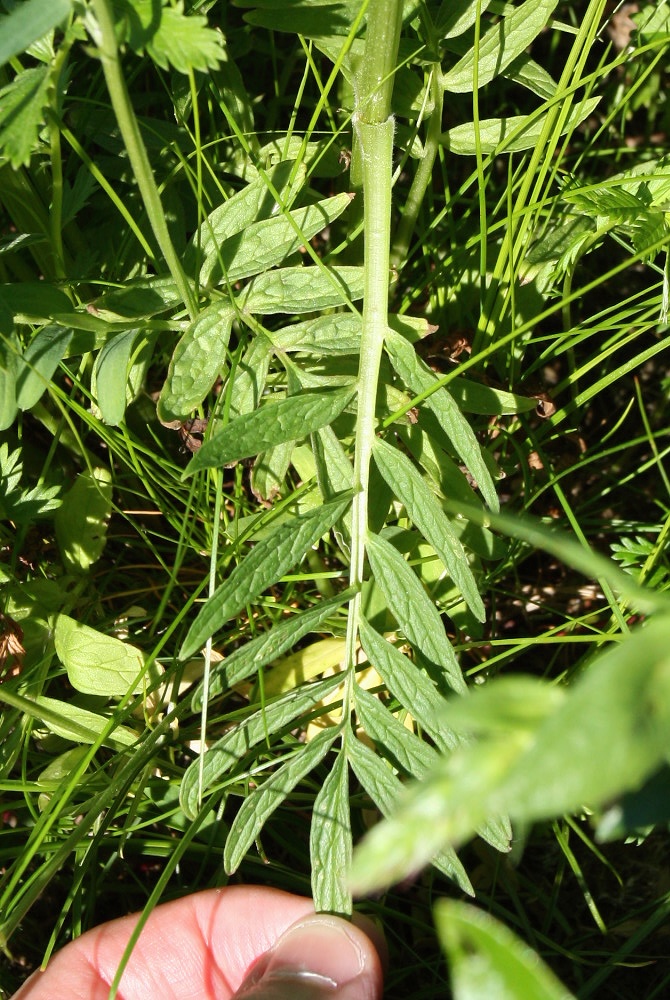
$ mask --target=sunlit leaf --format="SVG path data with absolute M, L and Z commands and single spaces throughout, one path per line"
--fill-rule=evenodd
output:
M 332 727 L 318 734 L 306 744 L 300 746 L 297 751 L 255 790 L 250 792 L 243 802 L 230 828 L 224 851 L 224 868 L 229 875 L 236 871 L 254 840 L 258 835 L 272 812 L 282 804 L 293 789 L 325 756 L 338 734 L 338 728 Z
M 57 541 L 63 562 L 72 571 L 84 573 L 100 558 L 105 547 L 107 528 L 112 508 L 112 492 L 111 475 L 108 469 L 100 467 L 90 472 L 79 473 L 74 484 L 65 496 L 63 505 L 56 514 L 55 524 Z
M 239 306 L 246 313 L 258 315 L 270 315 L 279 313 L 296 314 L 316 311 L 345 304 L 362 298 L 364 290 L 364 271 L 363 267 L 341 266 L 327 269 L 323 267 L 285 267 L 257 276 L 240 297 Z
M 67 672 L 69 681 L 75 689 L 84 693 L 117 697 L 125 695 L 128 691 L 139 692 L 143 689 L 144 657 L 139 649 L 112 636 L 106 635 L 61 613 L 57 618 L 54 637 L 56 652 Z
M 315 908 L 319 911 L 349 915 L 352 909 L 351 894 L 346 883 L 346 875 L 350 867 L 352 852 L 352 838 L 350 814 L 348 768 L 346 753 L 339 752 L 334 764 L 322 785 L 313 805 L 310 836 L 311 884 Z

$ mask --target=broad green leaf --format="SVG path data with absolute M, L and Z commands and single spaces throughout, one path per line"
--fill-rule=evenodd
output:
M 498 415 L 528 412 L 538 406 L 536 397 L 523 396 L 493 387 L 458 376 L 449 383 L 448 391 L 453 397 L 464 412 L 487 415 Z
M 288 619 L 235 650 L 221 662 L 213 665 L 209 689 L 210 698 L 233 686 L 256 673 L 268 664 L 278 659 L 305 636 L 319 629 L 330 615 L 353 596 L 353 592 L 348 590 L 340 594 L 320 602 L 312 608 Z M 202 705 L 203 688 L 200 684 L 192 697 L 193 711 L 199 711 Z
M 545 127 L 547 112 L 539 116 L 511 116 L 505 119 L 488 119 L 480 121 L 478 125 L 478 132 L 480 148 L 483 154 L 493 153 L 514 152 L 532 148 L 537 144 Z M 477 150 L 476 131 L 474 123 L 467 123 L 453 128 L 443 133 L 439 139 L 451 152 L 464 155 L 475 155 Z M 567 118 L 560 132 L 554 133 L 562 135 L 571 131 L 593 112 L 601 98 L 593 98 L 578 105 Z
M 478 14 L 483 14 L 490 4 L 492 0 L 480 0 L 479 5 L 471 0 L 443 0 L 435 19 L 435 30 L 441 38 L 451 38 L 462 34 L 470 28 L 476 21 Z
M 295 253 L 313 237 L 342 214 L 349 205 L 353 196 L 345 192 L 309 206 L 301 208 L 250 224 L 240 233 L 229 238 L 217 248 L 217 252 L 206 260 L 200 274 L 201 284 L 216 285 L 224 281 L 231 284 L 242 279 L 256 275 L 282 263 L 286 258 Z
M 504 77 L 520 84 L 544 100 L 549 101 L 556 95 L 558 88 L 557 83 L 544 68 L 532 60 L 527 53 L 523 53 L 510 63 L 503 74 Z
M 44 119 L 43 111 L 48 101 L 50 82 L 49 67 L 39 66 L 24 70 L 16 76 L 12 82 L 0 90 L 0 154 L 8 160 L 13 169 L 29 164 L 32 154 L 36 149 L 38 138 L 38 131 Z
M 347 742 L 347 754 L 353 770 L 364 789 L 385 817 L 391 815 L 404 790 L 403 786 L 384 761 L 360 740 L 353 738 Z M 448 848 L 434 857 L 431 863 L 457 884 L 461 890 L 469 895 L 474 897 L 474 890 L 465 870 L 453 849 Z
M 16 391 L 17 371 L 19 364 L 20 347 L 16 335 L 12 333 L 8 335 L 0 332 L 0 431 L 7 430 L 13 423 L 18 412 L 18 407 L 16 399 Z
M 319 358 L 358 353 L 360 349 L 361 333 L 361 318 L 353 314 L 336 314 L 322 316 L 295 324 L 289 325 L 271 333 L 273 343 L 279 350 L 287 352 L 302 352 L 315 355 Z
M 106 543 L 107 526 L 112 508 L 112 494 L 111 475 L 107 469 L 97 467 L 92 473 L 84 472 L 79 474 L 74 484 L 65 496 L 63 502 L 56 515 L 55 522 L 56 537 L 63 562 L 70 571 L 85 573 L 101 556 Z
M 363 267 L 345 266 L 325 268 L 326 267 L 289 267 L 278 269 L 256 277 L 239 299 L 239 307 L 243 312 L 254 315 L 268 315 L 280 313 L 295 314 L 320 311 L 324 309 L 342 305 L 362 298 L 364 291 L 364 271 Z
M 289 200 L 298 186 L 303 183 L 306 172 L 304 166 L 297 166 L 294 161 L 284 161 L 268 171 L 265 177 L 256 179 L 216 208 L 204 221 L 187 246 L 184 257 L 184 267 L 187 273 L 195 273 L 199 260 L 201 264 L 201 280 L 205 280 L 216 261 L 219 247 L 235 235 L 243 232 L 246 228 L 259 219 L 268 218 L 279 209 L 272 192 L 272 187 L 282 200 Z
M 413 463 L 398 449 L 377 437 L 374 447 L 373 456 L 379 470 L 397 498 L 401 501 L 412 521 L 434 549 L 452 578 L 472 612 L 480 621 L 484 621 L 486 616 L 484 606 L 464 550 L 438 500 Z
M 494 484 L 475 434 L 450 394 L 443 388 L 438 386 L 434 373 L 417 355 L 412 345 L 401 335 L 389 330 L 384 344 L 395 369 L 408 387 L 416 393 L 431 392 L 421 404 L 432 411 L 457 452 L 471 473 L 491 510 L 499 510 L 499 503 Z
M 43 696 L 36 696 L 30 700 L 34 703 L 37 717 L 41 719 L 49 730 L 62 737 L 73 742 L 91 744 L 95 742 L 104 729 L 108 727 L 109 719 L 105 716 L 82 708 L 70 702 L 65 702 Z M 130 747 L 137 742 L 138 734 L 127 727 L 118 725 L 114 728 L 109 736 L 105 738 L 104 744 L 117 749 Z
M 52 797 L 52 793 L 58 790 L 61 785 L 70 778 L 72 772 L 76 769 L 88 752 L 86 746 L 76 746 L 64 752 L 50 762 L 39 775 L 36 783 L 45 790 L 38 795 L 38 806 L 40 813 L 44 811 Z
M 254 0 L 254 10 L 245 15 L 245 21 L 252 25 L 268 28 L 275 31 L 299 34 L 307 38 L 329 38 L 329 36 L 347 36 L 360 10 L 360 0 L 328 0 L 328 2 L 313 2 L 309 4 L 287 4 L 285 0 L 275 3 L 259 3 Z
M 206 602 L 190 628 L 179 654 L 180 659 L 188 658 L 231 618 L 262 593 L 265 589 L 278 581 L 291 567 L 295 566 L 311 546 L 334 525 L 350 504 L 350 496 L 345 496 L 281 524 L 252 549 Z
M 127 281 L 120 287 L 107 292 L 94 302 L 94 314 L 107 321 L 117 322 L 123 319 L 138 319 L 151 317 L 181 304 L 181 296 L 172 278 L 163 276 L 154 276 Z M 68 300 L 67 306 L 58 310 L 65 314 L 71 306 Z
M 318 734 L 309 742 L 299 747 L 292 757 L 256 789 L 248 794 L 231 825 L 224 850 L 224 868 L 229 875 L 236 871 L 254 840 L 258 835 L 272 812 L 282 804 L 293 789 L 325 756 L 338 734 L 338 728 L 331 727 Z
M 205 753 L 203 761 L 202 787 L 204 791 L 221 780 L 243 762 L 253 748 L 273 734 L 286 728 L 295 728 L 303 717 L 308 715 L 336 688 L 342 684 L 342 676 L 336 675 L 291 691 L 270 702 L 231 729 Z M 200 760 L 196 760 L 188 768 L 182 781 L 180 792 L 180 802 L 187 816 L 192 819 L 196 817 L 200 807 L 198 797 L 200 778 Z
M 395 546 L 381 536 L 369 535 L 367 546 L 367 553 L 376 582 L 383 592 L 390 610 L 402 631 L 413 647 L 434 664 L 442 668 L 449 685 L 457 692 L 462 693 L 467 689 L 461 671 L 437 610 L 413 570 Z
M 204 310 L 189 326 L 174 350 L 169 366 L 166 380 L 161 392 L 157 409 L 158 416 L 162 423 L 182 422 L 202 402 L 226 363 L 226 353 L 235 314 L 233 306 L 227 302 L 215 302 Z
M 0 300 L 11 312 L 15 316 L 20 315 L 28 317 L 32 320 L 47 320 L 59 313 L 68 313 L 73 308 L 70 300 L 64 292 L 46 282 L 27 281 L 19 283 L 9 283 L 0 285 Z
M 331 423 L 344 409 L 354 396 L 356 385 L 348 385 L 343 388 L 324 392 L 305 392 L 279 400 L 268 402 L 252 413 L 244 414 L 231 422 L 221 431 L 204 443 L 185 471 L 184 478 L 204 468 L 220 467 L 257 454 L 284 442 L 299 440 L 322 427 Z
M 203 71 L 216 68 L 225 57 L 222 35 L 207 26 L 207 19 L 199 14 L 183 14 L 183 2 L 179 0 L 172 6 L 163 0 L 118 0 L 119 13 L 125 15 L 124 34 L 129 46 L 141 55 L 145 50 L 155 63 L 163 69 L 173 68 L 187 75 L 191 69 Z
M 478 67 L 478 88 L 483 87 L 505 70 L 508 65 L 525 50 L 544 28 L 559 0 L 526 0 L 522 4 L 486 31 L 480 41 Z M 441 79 L 445 90 L 454 93 L 467 93 L 473 91 L 474 81 L 475 52 L 474 47 Z
M 435 919 L 439 937 L 447 957 L 451 980 L 451 989 L 454 1000 L 481 1000 L 488 998 L 499 1000 L 575 1000 L 570 993 L 525 942 L 518 938 L 504 925 L 482 909 L 456 900 L 438 900 L 435 910 Z
M 73 330 L 51 325 L 40 330 L 27 347 L 19 366 L 17 381 L 17 404 L 21 410 L 28 410 L 39 401 L 60 362 L 66 355 L 74 334 Z
M 143 689 L 144 657 L 140 650 L 112 636 L 108 636 L 63 614 L 57 616 L 54 636 L 56 652 L 67 672 L 69 681 L 75 689 L 84 693 L 117 697 L 124 696 L 129 690 L 136 694 Z
M 0 17 L 0 67 L 13 57 L 28 49 L 30 45 L 41 38 L 67 18 L 72 6 L 71 0 L 23 0 L 6 15 Z
M 311 887 L 316 911 L 350 915 L 352 911 L 351 895 L 346 884 L 346 877 L 351 863 L 352 851 L 352 838 L 350 814 L 347 756 L 340 751 L 314 802 L 310 834 Z M 352 734 L 350 742 L 358 742 Z
M 130 360 L 134 345 L 141 331 L 136 328 L 115 336 L 107 342 L 97 356 L 94 369 L 94 378 L 98 405 L 105 423 L 115 426 L 119 424 L 123 418 L 127 403 L 127 389 Z
M 451 750 L 461 742 L 451 729 L 443 723 L 443 714 L 447 703 L 427 674 L 372 628 L 366 620 L 362 618 L 360 628 L 361 643 L 370 663 L 378 672 L 388 689 L 436 743 L 439 748 L 445 751 Z M 413 752 L 415 761 L 421 762 L 420 753 L 409 739 L 406 753 Z M 363 706 L 369 710 L 369 703 L 362 701 Z

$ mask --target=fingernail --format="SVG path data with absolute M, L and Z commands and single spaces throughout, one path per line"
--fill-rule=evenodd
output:
M 365 958 L 357 941 L 349 931 L 349 925 L 342 919 L 320 914 L 305 919 L 289 928 L 270 951 L 257 962 L 235 995 L 235 998 L 288 996 L 296 1000 L 329 996 L 364 972 Z

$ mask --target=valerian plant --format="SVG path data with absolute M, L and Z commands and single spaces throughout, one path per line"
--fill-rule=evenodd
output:
M 180 805 L 195 829 L 244 783 L 249 791 L 224 834 L 225 871 L 235 873 L 273 813 L 316 768 L 326 775 L 312 803 L 310 843 L 313 894 L 318 909 L 351 913 L 351 773 L 383 815 L 394 812 L 408 778 L 424 779 L 436 798 L 471 766 L 481 784 L 464 783 L 470 807 L 456 833 L 445 820 L 422 851 L 417 825 L 401 813 L 406 837 L 394 876 L 430 861 L 468 894 L 474 890 L 455 849 L 475 831 L 501 852 L 510 849 L 509 813 L 535 818 L 489 786 L 523 757 L 530 736 L 522 725 L 499 756 L 500 740 L 472 748 L 472 731 L 495 729 L 485 707 L 468 714 L 468 689 L 452 637 L 478 633 L 487 612 L 481 593 L 482 566 L 504 555 L 509 525 L 499 518 L 497 457 L 477 418 L 529 413 L 538 401 L 514 390 L 516 365 L 539 317 L 569 307 L 576 264 L 607 235 L 623 237 L 638 260 L 653 261 L 667 236 L 665 160 L 591 190 L 556 175 L 561 146 L 599 106 L 586 63 L 600 27 L 605 0 L 592 0 L 574 32 L 554 19 L 558 0 L 527 0 L 515 6 L 485 0 L 249 3 L 246 24 L 301 38 L 310 67 L 317 56 L 330 66 L 311 117 L 301 133 L 295 121 L 262 139 L 228 39 L 204 18 L 205 6 L 146 0 L 32 1 L 7 8 L 0 29 L 0 199 L 14 229 L 3 244 L 0 302 L 0 429 L 9 431 L 29 413 L 50 430 L 60 412 L 85 413 L 107 448 L 157 369 L 161 372 L 150 417 L 169 429 L 182 429 L 197 414 L 205 439 L 183 470 L 183 490 L 214 498 L 209 575 L 150 652 L 76 621 L 73 602 L 53 608 L 51 651 L 79 694 L 106 696 L 99 714 L 11 687 L 0 695 L 16 713 L 85 748 L 61 763 L 72 789 L 103 745 L 119 754 L 119 783 L 91 789 L 80 823 L 3 920 L 6 940 L 66 855 L 130 787 L 186 715 L 202 712 L 202 741 L 208 740 L 207 713 L 233 687 L 253 692 L 247 709 L 184 771 Z M 436 162 L 474 156 L 480 214 L 459 252 L 434 264 L 447 296 L 475 299 L 471 358 L 441 377 L 422 357 L 422 342 L 435 329 L 419 307 L 420 290 L 402 295 Z M 68 510 L 82 511 L 76 532 L 63 515 L 59 530 L 62 564 L 80 582 L 101 553 L 112 500 L 108 476 L 82 444 L 86 470 L 72 488 Z M 264 595 L 317 557 L 324 587 L 319 601 L 276 622 L 263 622 Z M 176 121 L 153 119 L 129 84 L 141 55 L 170 91 Z M 492 170 L 524 152 L 524 168 L 510 185 L 510 203 L 490 222 L 484 194 Z M 555 80 L 527 52 L 540 34 L 565 32 L 571 39 L 561 80 Z M 503 81 L 536 104 L 528 114 L 484 117 L 483 90 Z M 248 468 L 256 510 L 243 516 L 225 514 L 223 470 Z M 160 686 L 166 645 L 179 671 L 202 667 L 194 690 L 150 698 Z M 104 80 L 108 101 L 72 98 L 76 68 L 88 60 Z M 200 143 L 202 105 L 216 103 L 220 133 L 213 153 Z M 55 798 L 46 802 L 30 844 L 38 853 L 59 815 Z M 558 705 L 553 693 L 526 689 L 537 728 Z M 229 650 L 220 646 L 236 620 L 256 618 L 263 624 Z M 560 198 L 572 214 L 564 230 L 551 229 L 551 211 Z M 490 358 L 507 385 L 467 374 Z M 12 900 L 28 861 L 5 877 L 3 900 Z M 659 755 L 656 733 L 634 777 L 644 777 Z M 402 170 L 410 178 L 405 204 L 393 203 L 394 183 Z M 95 242 L 113 235 L 119 252 L 99 256 Z M 444 109 L 450 100 L 464 116 L 445 130 Z M 77 171 L 63 173 L 64 142 L 77 158 Z M 55 489 L 22 498 L 50 505 Z M 329 195 L 318 193 L 316 180 L 327 179 Z M 573 808 L 578 792 L 558 805 Z

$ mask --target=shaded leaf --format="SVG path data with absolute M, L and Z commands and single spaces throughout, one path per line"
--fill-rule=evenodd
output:
M 258 788 L 250 793 L 242 804 L 230 828 L 224 851 L 224 868 L 228 874 L 235 873 L 249 848 L 274 810 L 282 804 L 293 789 L 325 756 L 338 734 L 338 728 L 332 727 L 318 734 L 309 742 L 299 747 L 292 757 Z
M 74 330 L 51 325 L 39 331 L 25 350 L 22 361 L 18 364 L 17 387 L 17 404 L 21 410 L 29 409 L 39 401 L 60 362 L 66 355 L 74 334 Z
M 339 518 L 350 504 L 350 496 L 346 496 L 281 524 L 253 548 L 207 601 L 191 626 L 179 654 L 180 659 L 189 658 L 218 629 L 267 588 L 278 581 L 284 573 L 298 562 L 305 553 Z
M 220 467 L 260 453 L 283 442 L 299 440 L 316 430 L 331 423 L 344 409 L 353 397 L 356 390 L 356 385 L 348 385 L 343 388 L 324 392 L 305 392 L 279 400 L 266 403 L 252 413 L 244 414 L 231 422 L 202 446 L 185 471 L 184 478 L 203 468 Z
M 16 335 L 12 333 L 8 335 L 0 332 L 0 431 L 7 430 L 13 423 L 18 412 L 18 407 L 16 399 L 16 389 L 17 371 L 19 363 L 20 347 Z
M 44 119 L 43 111 L 47 103 L 50 83 L 49 67 L 39 66 L 24 70 L 16 76 L 12 82 L 0 90 L 0 152 L 9 162 L 15 170 L 24 165 L 28 165 L 32 154 L 37 145 L 39 129 Z
M 117 0 L 119 8 L 127 11 L 125 25 L 128 44 L 141 55 L 145 50 L 157 65 L 164 69 L 171 67 L 186 75 L 191 70 L 215 69 L 225 56 L 222 35 L 207 26 L 207 19 L 200 15 L 191 13 L 183 15 L 183 2 L 179 0 L 171 5 L 162 0 Z
M 141 332 L 138 328 L 116 335 L 107 342 L 97 356 L 94 369 L 95 383 L 98 404 L 104 423 L 116 426 L 121 422 L 125 413 L 127 402 L 127 391 L 130 359 L 136 341 Z

